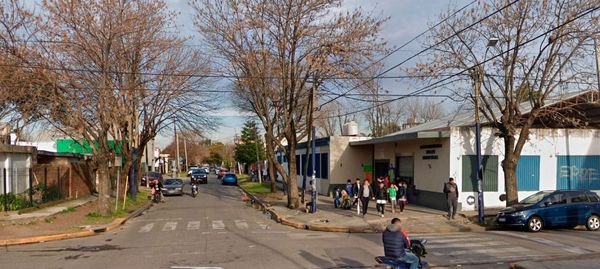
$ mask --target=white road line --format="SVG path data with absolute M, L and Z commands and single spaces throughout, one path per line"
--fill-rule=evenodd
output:
M 133 219 L 137 222 L 149 222 L 166 221 L 181 220 L 184 218 L 160 218 L 158 219 Z
M 578 254 L 586 254 L 591 252 L 577 247 L 576 247 L 564 244 L 550 240 L 522 234 L 506 232 L 507 231 L 492 231 L 492 233 L 516 237 L 537 242 L 538 243 L 548 246 L 559 248 L 565 251 Z
M 168 222 L 163 226 L 162 231 L 172 231 L 176 229 L 177 223 L 178 222 Z
M 169 268 L 174 269 L 224 269 L 221 267 L 204 267 L 188 266 L 172 266 Z
M 479 263 L 483 262 L 488 263 L 506 261 L 529 260 L 534 258 L 545 257 L 548 255 L 534 254 L 530 254 L 532 255 L 523 255 L 501 256 L 496 256 L 492 258 L 488 257 L 484 259 L 471 259 L 467 258 L 455 259 L 451 259 L 447 262 L 450 264 L 456 264 L 475 263 Z
M 262 228 L 260 229 L 266 229 L 267 227 L 266 223 L 265 225 L 264 222 L 259 221 L 255 222 Z
M 452 233 L 450 234 L 411 234 L 410 236 L 411 238 L 420 239 L 426 239 L 430 240 L 435 239 L 443 239 L 448 238 L 446 239 L 455 238 L 476 238 L 481 236 L 477 234 L 458 234 Z
M 427 244 L 426 249 L 430 249 L 449 248 L 464 248 L 479 247 L 500 246 L 504 246 L 508 245 L 508 243 L 500 241 L 494 241 L 490 242 L 471 243 L 447 244 Z
M 201 225 L 201 222 L 199 221 L 192 221 L 188 222 L 187 226 L 187 230 L 199 230 Z
M 221 220 L 213 220 L 212 223 L 212 229 L 219 230 L 221 230 L 225 228 L 224 222 Z
M 443 239 L 439 240 L 433 239 L 428 239 L 428 245 L 431 244 L 447 243 L 460 242 L 482 241 L 487 240 L 492 240 L 488 238 L 453 238 L 451 239 Z
M 510 247 L 508 248 L 500 248 L 480 249 L 458 250 L 454 251 L 444 252 L 430 252 L 431 255 L 438 256 L 442 256 L 453 255 L 451 256 L 470 254 L 489 254 L 496 253 L 517 252 L 522 253 L 527 252 L 531 252 L 532 250 L 521 247 Z
M 138 232 L 142 233 L 149 232 L 153 229 L 154 225 L 154 223 L 150 223 L 148 224 L 147 224 L 141 227 Z
M 248 223 L 244 220 L 234 220 L 235 224 L 238 227 L 236 228 L 243 229 L 248 229 Z

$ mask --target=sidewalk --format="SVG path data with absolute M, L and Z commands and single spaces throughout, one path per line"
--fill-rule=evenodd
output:
M 304 208 L 294 209 L 290 209 L 286 207 L 286 196 L 281 200 L 270 200 L 264 201 L 270 205 L 267 209 L 272 214 L 276 214 L 275 218 L 283 224 L 301 229 L 306 229 L 320 231 L 343 232 L 382 232 L 390 222 L 392 218 L 397 217 L 401 219 L 403 227 L 410 233 L 416 234 L 427 233 L 443 233 L 458 232 L 481 231 L 485 229 L 473 224 L 466 218 L 462 216 L 457 216 L 456 220 L 448 220 L 446 217 L 446 212 L 410 204 L 405 208 L 404 212 L 391 213 L 391 207 L 387 204 L 385 217 L 383 219 L 375 208 L 375 202 L 369 203 L 369 208 L 366 217 L 357 214 L 356 209 L 348 210 L 338 209 L 333 206 L 333 198 L 325 196 L 318 196 L 317 213 L 313 214 L 305 213 Z
M 88 196 L 82 198 L 71 200 L 66 202 L 51 206 L 42 208 L 29 213 L 19 214 L 15 212 L 0 212 L 0 221 L 12 221 L 48 217 L 54 215 L 70 208 L 75 208 L 88 203 L 96 200 L 98 198 L 94 196 Z

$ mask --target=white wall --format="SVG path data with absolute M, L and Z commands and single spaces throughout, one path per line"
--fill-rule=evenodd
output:
M 557 173 L 557 155 L 600 155 L 600 131 L 596 130 L 568 129 L 533 129 L 520 155 L 540 155 L 540 190 L 551 190 L 556 189 Z M 474 145 L 474 128 L 464 128 L 453 128 L 451 134 L 450 165 L 450 175 L 456 178 L 460 190 L 462 190 L 462 155 L 475 155 Z M 499 200 L 499 196 L 505 192 L 504 181 L 504 175 L 501 165 L 504 155 L 504 144 L 502 139 L 492 135 L 492 128 L 482 128 L 482 155 L 498 155 L 498 192 L 484 192 L 485 207 L 501 207 L 506 204 Z M 461 193 L 459 200 L 463 206 L 463 210 L 474 210 L 475 206 L 470 206 L 466 203 L 466 199 L 469 195 L 478 196 L 474 191 L 470 193 Z M 537 191 L 520 191 L 518 199 L 523 199 Z
M 435 192 L 442 192 L 443 184 L 448 178 L 450 167 L 449 155 L 450 145 L 450 139 L 447 138 L 417 139 L 378 144 L 375 145 L 375 160 L 389 159 L 391 164 L 397 169 L 396 156 L 414 156 L 414 181 L 417 189 Z M 425 150 L 435 150 L 435 154 L 439 158 L 435 160 L 424 160 L 422 157 L 428 155 Z M 420 149 L 424 145 L 430 145 L 433 144 L 442 144 L 441 148 Z

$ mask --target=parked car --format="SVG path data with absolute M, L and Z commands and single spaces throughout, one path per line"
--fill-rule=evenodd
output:
M 207 184 L 208 182 L 208 174 L 202 169 L 195 169 L 190 176 L 191 181 L 192 180 L 196 180 L 199 184 Z
M 142 186 L 146 186 L 147 182 L 148 181 L 152 181 L 156 179 L 162 182 L 163 181 L 163 177 L 161 173 L 157 172 L 147 172 L 142 178 L 140 182 L 141 187 Z
M 222 185 L 230 184 L 233 185 L 237 185 L 237 178 L 235 174 L 233 173 L 225 173 L 223 177 L 222 178 Z
M 507 208 L 498 213 L 496 220 L 500 226 L 525 228 L 532 232 L 536 232 L 540 231 L 544 228 L 559 227 L 572 228 L 578 225 L 585 225 L 588 230 L 597 232 L 600 228 L 600 198 L 597 193 L 583 190 L 558 190 L 556 191 L 540 191 L 524 199 L 520 203 Z
M 169 178 L 164 181 L 163 186 L 163 190 L 162 188 L 163 195 L 183 195 L 183 181 L 180 179 L 173 178 Z
M 221 168 L 217 174 L 218 178 L 218 179 L 222 179 L 224 175 L 228 172 L 228 170 L 224 168 Z

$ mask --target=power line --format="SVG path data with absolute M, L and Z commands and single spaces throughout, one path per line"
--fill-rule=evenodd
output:
M 453 75 L 437 81 L 432 84 L 428 85 L 410 93 L 407 95 L 414 95 L 423 93 L 432 90 L 431 88 L 436 85 L 448 80 L 455 76 L 460 75 L 467 71 L 477 67 L 495 59 L 500 56 L 511 51 L 515 50 L 516 48 L 524 46 L 546 35 L 551 32 L 564 26 L 572 22 L 597 10 L 600 9 L 600 6 L 596 6 L 562 23 L 540 34 L 533 38 L 516 45 L 506 51 L 502 51 L 494 56 L 463 70 Z M 371 109 L 402 99 L 407 97 L 399 97 L 397 98 L 393 98 L 366 108 L 338 115 L 326 117 L 326 118 L 330 118 L 346 116 L 362 112 Z
M 344 93 L 320 105 L 319 109 L 331 102 L 341 97 L 343 97 L 348 93 L 358 88 L 363 86 L 367 83 L 385 74 L 398 67 L 415 58 L 425 52 L 443 43 L 448 41 L 452 38 L 489 18 L 516 3 L 521 0 L 514 0 L 501 8 L 485 16 L 477 21 L 458 31 L 454 33 L 448 37 L 432 45 L 431 45 L 415 54 L 414 54 L 401 62 L 389 68 L 375 76 L 374 78 L 366 81 L 350 89 Z

